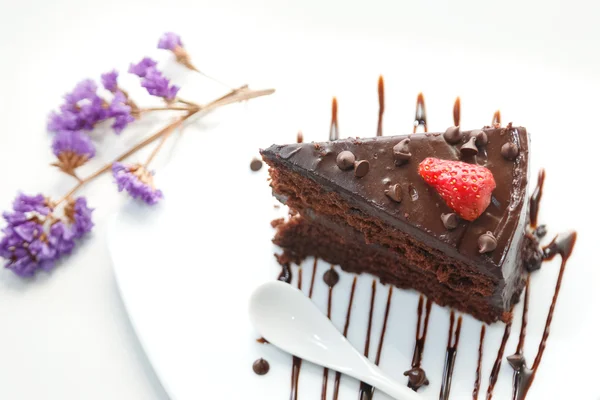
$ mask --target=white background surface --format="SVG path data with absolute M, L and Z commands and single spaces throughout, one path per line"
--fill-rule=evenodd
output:
M 593 167 L 592 146 L 598 145 L 597 120 L 600 61 L 598 53 L 598 5 L 587 2 L 500 2 L 494 5 L 465 1 L 455 3 L 376 1 L 364 6 L 353 2 L 203 1 L 21 1 L 0 0 L 0 120 L 0 209 L 8 209 L 17 190 L 60 196 L 73 183 L 46 165 L 52 160 L 45 123 L 48 112 L 59 104 L 61 95 L 83 78 L 94 77 L 114 67 L 124 70 L 129 63 L 154 52 L 157 37 L 165 30 L 179 31 L 200 68 L 232 84 L 250 83 L 255 87 L 275 86 L 279 96 L 256 106 L 258 117 L 248 127 L 247 135 L 260 131 L 267 142 L 293 139 L 296 129 L 303 129 L 308 140 L 322 139 L 327 133 L 330 96 L 337 95 L 340 100 L 340 126 L 347 134 L 369 136 L 374 132 L 376 109 L 375 82 L 380 72 L 396 90 L 387 97 L 386 133 L 409 130 L 417 91 L 425 92 L 431 128 L 443 129 L 449 124 L 454 96 L 463 95 L 463 125 L 487 123 L 498 106 L 506 117 L 527 126 L 538 135 L 534 139 L 534 166 L 539 166 L 541 157 L 548 171 L 546 198 L 555 198 L 555 207 L 544 214 L 555 232 L 573 227 L 579 230 L 578 261 L 564 287 L 582 295 L 562 298 L 560 308 L 570 310 L 557 316 L 553 337 L 578 329 L 579 345 L 593 336 L 589 328 L 599 325 L 570 321 L 575 311 L 599 305 L 583 295 L 598 284 L 598 266 L 591 250 L 598 217 L 583 212 L 595 202 L 595 188 L 584 178 L 594 175 L 575 170 Z M 32 282 L 22 282 L 5 270 L 0 273 L 0 399 L 167 399 L 135 338 L 119 298 L 105 243 L 106 218 L 123 205 L 123 197 L 116 194 L 108 177 L 84 191 L 96 209 L 94 235 L 50 276 L 41 275 Z M 203 87 L 189 81 L 184 90 L 186 97 L 208 100 Z M 150 126 L 141 124 L 125 140 L 131 143 Z M 171 68 L 170 72 L 186 83 L 181 69 Z M 115 149 L 98 153 L 98 158 L 108 159 Z M 373 97 L 367 100 L 361 95 L 372 91 Z M 573 174 L 561 172 L 570 167 Z

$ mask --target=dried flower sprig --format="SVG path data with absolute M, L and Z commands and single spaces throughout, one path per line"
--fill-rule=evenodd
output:
M 246 84 L 204 105 L 178 98 L 179 87 L 172 84 L 157 67 L 156 61 L 146 57 L 136 64 L 130 64 L 129 72 L 140 77 L 140 83 L 151 95 L 162 98 L 165 103 L 164 107 L 140 108 L 118 82 L 119 73 L 115 70 L 102 74 L 100 82 L 111 97 L 107 99 L 99 93 L 97 84 L 92 80 L 85 80 L 76 85 L 72 92 L 65 95 L 64 102 L 58 110 L 51 113 L 48 122 L 48 130 L 53 133 L 52 150 L 57 159 L 52 165 L 77 180 L 76 185 L 57 201 L 40 194 L 33 196 L 18 193 L 11 210 L 2 214 L 6 225 L 1 231 L 3 235 L 0 239 L 0 257 L 6 260 L 5 266 L 19 276 L 30 277 L 40 270 L 50 271 L 60 258 L 71 253 L 77 242 L 93 229 L 92 210 L 84 197 L 73 197 L 81 188 L 111 170 L 119 191 L 125 191 L 132 197 L 150 205 L 156 204 L 163 196 L 162 191 L 154 186 L 154 173 L 148 166 L 173 132 L 191 117 L 225 105 L 271 94 L 274 90 L 250 90 Z M 157 132 L 145 138 L 112 161 L 108 162 L 86 177 L 81 178 L 77 173 L 77 169 L 96 156 L 96 146 L 88 133 L 107 121 L 112 121 L 111 127 L 118 135 L 129 125 L 146 113 L 165 110 L 185 112 Z M 158 48 L 171 50 L 175 55 L 177 61 L 194 71 L 201 72 L 192 65 L 179 36 L 173 33 L 166 33 L 159 41 Z M 123 163 L 123 161 L 161 138 L 145 162 Z

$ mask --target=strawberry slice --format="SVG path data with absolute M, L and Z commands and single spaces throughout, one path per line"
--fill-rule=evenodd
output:
M 450 208 L 465 220 L 472 221 L 479 217 L 490 204 L 491 194 L 496 187 L 494 178 L 490 170 L 484 167 L 457 161 L 442 160 L 430 157 L 420 162 L 418 172 L 423 179 L 436 190 Z

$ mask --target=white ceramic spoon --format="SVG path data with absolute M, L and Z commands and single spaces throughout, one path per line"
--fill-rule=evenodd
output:
M 330 321 L 302 292 L 291 285 L 280 281 L 274 281 L 259 286 L 252 295 L 250 301 L 250 316 L 252 323 L 261 335 L 272 344 L 289 353 L 308 361 L 351 376 L 376 388 L 399 400 L 418 400 L 423 398 L 407 387 L 393 380 L 355 349 Z

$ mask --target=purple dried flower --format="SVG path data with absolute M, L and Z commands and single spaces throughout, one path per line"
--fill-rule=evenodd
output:
M 117 162 L 112 165 L 112 172 L 118 186 L 119 191 L 126 190 L 132 198 L 140 199 L 150 205 L 156 204 L 163 196 L 162 192 L 154 187 L 153 177 L 154 173 L 148 170 L 140 164 L 131 165 L 127 165 Z
M 142 80 L 141 86 L 147 89 L 148 93 L 154 96 L 161 97 L 168 101 L 172 101 L 177 94 L 180 88 L 175 85 L 170 85 L 169 79 L 163 76 L 161 72 L 154 68 L 147 70 L 146 76 Z
M 64 213 L 71 225 L 70 228 L 70 234 L 74 239 L 79 239 L 91 231 L 94 225 L 92 221 L 91 216 L 93 210 L 87 206 L 87 201 L 84 197 L 80 197 L 73 201 L 71 200 L 65 207 Z
M 74 170 L 84 164 L 95 155 L 95 148 L 89 136 L 79 131 L 61 131 L 54 136 L 52 146 L 53 152 L 56 156 L 58 160 L 52 164 L 68 174 L 75 176 Z
M 109 91 L 115 93 L 118 89 L 118 82 L 117 84 L 118 73 L 116 70 L 112 70 L 112 71 L 105 73 L 101 75 L 101 81 L 104 88 Z
M 73 156 L 78 156 L 85 159 L 87 161 L 95 156 L 95 148 L 89 136 L 79 131 L 59 131 L 53 138 L 52 146 L 53 152 L 59 159 L 66 156 L 70 157 Z
M 60 108 L 60 113 L 54 112 L 49 116 L 48 128 L 50 131 L 57 132 L 64 130 L 82 130 L 80 129 L 92 130 L 98 122 L 105 120 L 109 116 L 105 106 L 105 102 L 97 93 L 97 86 L 92 80 L 85 80 L 76 85 L 72 92 L 65 95 L 65 102 Z
M 7 259 L 5 266 L 18 275 L 26 277 L 34 275 L 37 270 L 51 270 L 59 258 L 71 252 L 75 245 L 75 241 L 91 230 L 91 212 L 84 198 L 69 200 L 65 208 L 65 216 L 69 219 L 68 223 L 52 215 L 54 210 L 49 201 L 43 195 L 31 196 L 19 194 L 14 202 L 12 212 L 5 212 L 3 216 L 8 225 L 2 229 L 3 236 L 0 240 L 0 257 Z
M 159 40 L 158 45 L 158 49 L 164 49 L 174 51 L 178 47 L 183 47 L 183 45 L 180 36 L 172 32 L 168 32 L 163 34 Z
M 115 119 L 114 120 L 112 127 L 117 134 L 121 133 L 129 123 L 130 123 L 136 120 L 131 114 L 132 109 L 128 102 L 128 98 L 120 91 L 116 91 L 113 99 L 108 109 L 108 116 Z
M 142 78 L 146 76 L 148 70 L 153 69 L 158 63 L 150 58 L 146 57 L 136 64 L 131 63 L 128 72 L 136 75 Z

